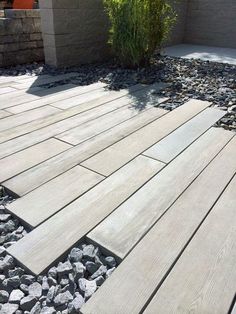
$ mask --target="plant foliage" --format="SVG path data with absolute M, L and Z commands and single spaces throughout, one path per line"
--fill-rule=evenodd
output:
M 177 18 L 174 10 L 167 0 L 103 0 L 110 19 L 111 25 L 109 42 L 120 61 L 123 66 L 134 67 L 147 64 L 148 63 L 156 48 L 160 48 L 167 37 L 173 24 Z

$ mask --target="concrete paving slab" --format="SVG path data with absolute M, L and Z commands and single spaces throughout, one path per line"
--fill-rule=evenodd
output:
M 200 59 L 206 61 L 225 63 L 236 65 L 236 49 L 205 46 L 199 45 L 184 44 L 180 44 L 180 45 L 171 46 L 164 49 L 163 54 L 164 55 L 189 59 L 193 58 L 194 59 Z

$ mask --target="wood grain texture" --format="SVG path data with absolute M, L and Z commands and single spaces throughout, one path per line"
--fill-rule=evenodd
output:
M 140 156 L 134 160 L 95 187 L 68 206 L 39 226 L 11 247 L 9 251 L 12 255 L 29 269 L 36 274 L 40 273 L 48 267 L 74 244 L 84 236 L 95 226 L 148 180 L 163 167 L 163 164 L 144 156 Z
M 73 107 L 64 111 L 60 112 L 52 117 L 50 117 L 43 119 L 39 119 L 30 123 L 26 124 L 23 126 L 11 129 L 1 133 L 0 136 L 0 143 L 11 140 L 13 138 L 21 136 L 25 134 L 50 125 L 58 122 L 72 117 L 89 110 L 94 109 L 102 105 L 106 108 L 111 103 L 111 107 L 113 106 L 115 101 L 120 102 L 122 97 L 129 94 L 130 90 L 122 90 L 118 92 L 110 92 L 109 96 L 105 96 L 95 100 L 89 101 L 84 103 L 79 106 Z M 132 87 L 132 93 L 136 94 L 134 93 L 139 89 L 144 87 L 138 85 L 136 86 Z M 71 129 L 76 126 L 72 124 Z M 62 130 L 57 133 L 63 132 Z M 96 115 L 93 117 L 96 118 Z M 112 107 L 111 110 L 112 112 Z
M 44 99 L 51 98 L 54 93 L 59 93 L 75 87 L 75 85 L 71 84 L 65 84 L 65 85 L 53 87 L 49 89 L 45 88 L 34 87 L 30 88 L 27 90 L 19 90 L 21 91 L 11 93 L 8 97 L 3 98 L 3 94 L 1 98 L 0 109 L 6 109 L 10 112 L 12 108 L 16 108 L 16 110 L 12 110 L 12 113 L 20 113 L 21 111 L 22 110 L 17 111 L 18 105 L 21 105 L 27 107 L 26 103 L 30 103 L 32 107 L 28 108 L 31 109 L 39 107 L 40 101 L 40 99 L 42 103 L 41 106 L 47 104 L 46 101 L 44 104 Z
M 109 147 L 105 150 L 83 163 L 87 167 L 104 175 L 107 176 L 109 175 L 129 161 L 172 132 L 204 109 L 210 105 L 210 103 L 196 100 L 191 100 L 182 106 L 171 112 L 166 116 L 158 120 L 139 130 L 123 140 Z
M 228 187 L 188 246 L 171 272 L 147 308 L 144 314 L 161 313 L 210 313 L 221 314 L 227 312 L 235 295 L 236 271 L 235 273 L 236 256 L 234 253 L 236 249 L 236 220 L 235 216 L 236 200 L 236 176 Z
M 34 146 L 32 146 L 24 150 L 0 160 L 0 169 L 1 167 L 0 176 L 0 182 L 6 181 L 7 179 L 11 178 L 24 171 L 64 151 L 70 148 L 72 146 L 70 145 L 55 139 L 50 139 L 46 141 Z
M 8 117 L 5 118 L 1 120 L 0 127 L 0 132 L 4 131 L 5 130 L 10 129 L 23 124 L 42 118 L 52 115 L 56 113 L 60 112 L 60 110 L 56 108 L 49 106 L 43 106 L 43 107 L 31 110 L 26 113 L 22 113 Z
M 181 154 L 171 163 L 151 180 L 139 191 L 124 203 L 113 213 L 90 233 L 88 237 L 96 242 L 110 251 L 117 256 L 122 259 L 127 255 L 134 246 L 169 207 L 209 163 L 227 143 L 232 137 L 234 133 L 218 129 L 212 128 L 195 142 L 185 151 Z
M 146 108 L 142 110 L 143 111 L 135 109 L 135 107 L 130 104 L 116 110 L 106 115 L 99 118 L 94 121 L 90 121 L 78 127 L 69 130 L 63 133 L 56 136 L 59 139 L 74 145 L 77 145 L 82 142 L 88 139 L 121 123 L 141 113 L 145 110 L 149 109 L 153 106 L 152 102 L 150 105 L 147 100 Z M 161 103 L 167 100 L 167 98 L 155 97 Z
M 12 114 L 8 112 L 3 110 L 0 110 L 0 119 L 7 117 L 11 115 Z
M 190 239 L 201 223 L 236 171 L 236 161 L 235 157 L 236 145 L 236 137 L 229 142 L 229 143 L 179 198 L 123 261 L 112 275 L 86 304 L 81 311 L 84 314 L 95 314 L 99 313 L 108 314 L 118 314 L 129 313 L 136 314 L 141 313 L 144 306 L 153 294 L 175 262 L 178 256 L 184 249 Z M 172 303 L 172 289 L 175 289 L 176 282 L 173 282 L 169 291 L 165 291 L 162 295 L 161 301 L 165 304 L 159 312 L 160 306 L 151 307 L 150 314 L 165 313 L 185 313 L 181 308 L 169 308 L 169 302 Z M 186 277 L 184 268 L 179 274 L 179 278 Z M 210 310 L 206 312 L 200 310 L 195 313 L 217 313 Z M 198 263 L 201 252 L 196 257 L 196 263 Z M 178 292 L 182 295 L 182 287 L 179 283 L 180 290 Z M 199 270 L 205 269 L 205 264 Z M 186 313 L 191 313 L 190 309 Z M 180 279 L 181 284 L 184 280 Z
M 208 108 L 200 113 L 195 117 L 186 123 L 171 134 L 153 146 L 143 153 L 145 155 L 157 159 L 166 163 L 170 162 L 173 159 L 194 141 L 213 125 L 221 118 L 225 115 L 224 111 L 213 108 Z
M 80 166 L 77 166 L 73 168 L 43 185 L 25 196 L 17 200 L 8 206 L 9 211 L 23 220 L 32 227 L 35 227 L 73 201 L 81 195 L 101 181 L 104 177 Z
M 65 117 L 73 113 L 80 110 L 81 113 L 53 124 L 49 125 L 43 129 L 41 124 L 36 124 L 37 126 L 42 128 L 32 132 L 32 124 L 29 127 L 31 133 L 24 135 L 9 141 L 5 143 L 0 144 L 0 158 L 2 158 L 33 145 L 38 143 L 65 131 L 93 119 L 108 113 L 132 102 L 133 97 L 132 94 L 127 94 L 129 95 L 117 99 L 110 102 L 107 98 L 102 99 L 99 107 L 99 99 L 91 102 L 83 103 L 84 107 L 82 106 L 78 106 L 78 110 L 69 111 L 63 112 L 65 114 L 64 118 Z M 63 114 L 59 116 L 55 115 L 48 122 L 53 120 L 61 118 Z M 122 92 L 113 92 L 113 97 L 117 98 L 117 95 L 121 95 Z M 3 136 L 4 140 L 6 140 L 7 135 L 5 133 Z M 88 110 L 92 107 L 96 107 L 92 110 Z M 149 90 L 153 87 L 148 87 L 147 90 Z M 142 91 L 142 96 L 144 92 L 146 91 Z M 134 89 L 139 87 L 135 86 Z M 125 91 L 126 94 L 129 91 Z
M 4 185 L 19 195 L 22 196 L 58 175 L 64 172 L 102 150 L 103 149 L 130 134 L 140 128 L 162 116 L 168 112 L 161 109 L 153 108 L 152 109 L 145 111 L 129 120 L 124 122 L 121 124 L 96 136 L 81 144 L 72 148 L 64 153 L 52 158 L 29 170 L 5 182 Z

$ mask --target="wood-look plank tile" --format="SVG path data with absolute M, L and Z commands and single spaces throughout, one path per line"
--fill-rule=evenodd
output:
M 54 88 L 48 89 L 45 92 L 41 91 L 36 95 L 38 97 L 32 100 L 34 101 L 27 101 L 25 100 L 22 104 L 22 100 L 15 100 L 15 102 L 20 102 L 21 104 L 16 105 L 11 107 L 7 109 L 8 111 L 13 113 L 17 113 L 29 110 L 33 108 L 41 107 L 42 106 L 46 104 L 53 104 L 58 102 L 56 101 L 60 101 L 64 100 L 64 102 L 68 102 L 73 100 L 75 96 L 84 94 L 98 90 L 104 90 L 101 88 L 105 87 L 105 84 L 99 82 L 99 83 L 92 84 L 88 86 L 78 86 L 71 84 L 61 85 Z M 38 95 L 39 93 L 42 95 Z
M 58 175 L 64 172 L 112 144 L 151 122 L 157 119 L 168 112 L 162 109 L 152 108 L 152 109 L 145 111 L 129 120 L 124 122 L 121 124 L 96 136 L 81 144 L 72 148 L 66 152 L 54 157 L 39 165 L 5 182 L 3 184 L 11 190 L 15 191 L 18 195 L 22 196 Z
M 76 166 L 43 185 L 25 196 L 17 200 L 8 206 L 8 210 L 9 210 L 32 227 L 35 227 L 73 201 L 81 195 L 101 181 L 104 177 L 85 168 L 80 166 Z
M 130 101 L 129 90 L 122 90 L 118 92 L 112 92 L 107 96 L 102 97 L 88 102 L 86 102 L 80 105 L 58 113 L 50 117 L 42 119 L 37 120 L 19 127 L 11 129 L 0 134 L 0 143 L 4 142 L 23 135 L 27 133 L 32 132 L 38 129 L 51 125 L 60 121 L 65 120 L 84 112 L 95 108 L 104 105 L 101 110 L 107 110 L 109 113 L 109 110 L 104 108 L 108 106 L 112 107 L 110 111 L 114 110 L 113 109 L 114 101 L 120 102 L 119 98 L 126 97 L 127 100 L 126 105 Z M 92 113 L 84 113 L 84 115 L 92 116 L 96 119 L 96 111 Z M 142 86 L 138 85 L 133 87 L 133 94 L 137 90 L 143 87 Z M 68 129 L 76 126 L 78 124 L 71 124 L 71 127 L 67 128 L 61 131 L 59 129 L 58 134 Z
M 16 89 L 9 87 L 0 87 L 0 95 L 10 93 L 16 91 Z
M 125 257 L 134 246 L 151 227 L 191 183 L 228 142 L 234 134 L 220 129 L 213 128 L 203 135 L 164 169 L 151 180 L 139 191 L 124 203 L 113 213 L 90 233 L 89 237 L 110 251 L 121 259 Z
M 194 141 L 200 136 L 216 122 L 225 115 L 224 111 L 213 108 L 208 108 L 200 113 L 195 117 L 186 123 L 171 134 L 147 150 L 143 154 L 152 158 L 157 159 L 166 163 L 170 162 L 173 159 Z
M 20 113 L 16 115 L 12 115 L 1 120 L 0 126 L 0 130 L 1 132 L 5 130 L 11 129 L 17 126 L 42 118 L 55 114 L 62 111 L 60 109 L 49 106 L 44 106 L 39 108 L 31 110 L 25 113 Z
M 161 313 L 191 313 L 228 313 L 232 301 L 235 295 L 236 271 L 235 273 L 236 256 L 235 252 L 236 248 L 236 221 L 235 217 L 236 199 L 236 177 L 235 177 L 214 207 L 211 212 L 190 243 L 169 275 L 147 308 L 144 314 L 151 314 L 156 312 Z M 223 167 L 225 167 L 225 162 L 223 162 Z
M 86 304 L 80 311 L 84 314 L 94 314 L 101 313 L 105 314 L 140 313 L 145 305 L 165 278 L 169 271 L 173 266 L 180 253 L 182 252 L 201 223 L 236 171 L 236 159 L 234 158 L 236 146 L 236 138 L 233 138 L 229 143 L 189 187 L 154 226 L 123 261 L 112 275 Z M 172 284 L 170 291 L 162 294 L 162 300 L 166 306 L 152 308 L 151 314 L 159 313 L 190 313 L 183 311 L 180 307 L 180 312 L 175 308 L 169 307 L 169 302 L 172 303 L 172 289 L 175 289 L 176 282 Z M 185 285 L 179 283 L 180 290 L 178 292 L 181 297 L 182 294 L 182 287 Z M 184 269 L 179 273 L 179 278 L 186 275 Z M 200 252 L 196 259 L 197 264 L 199 260 L 199 256 L 205 256 Z M 200 310 L 195 313 L 206 313 Z M 200 270 L 206 269 L 204 265 Z M 188 282 L 187 278 L 184 279 Z
M 118 206 L 163 167 L 163 164 L 149 158 L 143 156 L 139 156 L 131 162 L 108 178 L 106 179 L 68 206 L 36 228 L 15 244 L 10 247 L 9 252 L 29 269 L 33 272 L 37 274 L 43 271 L 80 239 Z
M 11 115 L 9 112 L 2 110 L 0 110 L 0 119 L 7 117 Z
M 83 105 L 79 106 L 77 110 L 70 112 L 66 111 L 64 117 L 71 115 L 77 111 L 82 113 L 71 117 L 50 125 L 44 128 L 42 128 L 42 123 L 36 123 L 37 127 L 41 127 L 41 129 L 32 132 L 31 123 L 29 126 L 31 133 L 24 135 L 9 141 L 5 143 L 0 144 L 0 159 L 20 150 L 24 149 L 30 146 L 38 143 L 65 131 L 93 119 L 108 113 L 121 107 L 126 105 L 131 102 L 133 98 L 128 93 L 128 95 L 118 99 L 109 103 L 105 103 L 111 98 L 100 99 L 102 105 L 100 107 L 97 99 L 91 102 L 85 103 Z M 61 115 L 54 115 L 51 119 L 45 120 L 50 122 L 54 119 L 62 118 L 63 114 L 59 113 Z M 114 98 L 121 94 L 123 92 L 115 92 L 110 95 Z M 6 139 L 6 134 L 2 134 L 5 141 Z M 92 110 L 88 110 L 92 107 L 97 107 Z M 27 128 L 27 124 L 24 128 L 23 129 Z M 148 87 L 147 90 L 152 88 Z
M 60 139 L 71 144 L 76 145 L 94 136 L 127 120 L 143 112 L 138 110 L 133 107 L 133 106 L 129 104 L 110 113 L 97 119 L 94 121 L 90 121 L 78 127 L 69 130 L 63 133 L 56 136 L 56 138 Z M 150 109 L 153 105 L 153 102 L 149 103 L 147 100 L 146 108 L 142 111 Z M 160 104 L 169 98 L 162 98 L 156 97 Z
M 48 103 L 49 101 L 47 100 L 56 95 L 50 95 L 53 93 L 59 93 L 68 89 L 73 88 L 76 86 L 72 84 L 64 84 L 66 85 L 58 86 L 49 89 L 45 88 L 42 89 L 36 92 L 35 93 L 35 88 L 30 88 L 30 89 L 27 93 L 24 89 L 24 92 L 17 95 L 15 95 L 15 91 L 13 94 L 12 92 L 12 97 L 1 99 L 0 108 L 1 109 L 6 109 L 10 111 L 13 106 L 16 110 L 11 111 L 13 112 L 11 113 L 19 113 L 23 111 L 24 110 L 17 110 L 19 105 L 23 104 L 21 108 L 25 108 L 25 103 L 32 102 L 34 103 L 30 105 L 27 105 L 31 108 L 29 109 L 34 108 L 40 107 Z M 41 106 L 38 105 L 41 104 Z
M 0 182 L 2 182 L 17 175 L 22 172 L 52 157 L 57 155 L 71 147 L 71 145 L 65 143 L 55 139 L 49 139 L 49 140 L 28 148 L 17 153 L 0 160 L 0 169 L 1 167 L 0 176 Z M 27 183 L 30 184 L 30 182 Z
M 83 165 L 106 176 L 109 175 L 129 161 L 172 132 L 200 112 L 210 105 L 210 103 L 197 100 L 190 100 L 190 101 L 158 120 L 150 124 L 127 137 L 123 140 L 116 143 L 83 163 Z

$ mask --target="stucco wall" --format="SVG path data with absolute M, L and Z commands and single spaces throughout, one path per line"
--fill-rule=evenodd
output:
M 232 48 L 236 48 L 236 0 L 189 0 L 185 31 L 184 42 L 188 43 Z
M 42 37 L 41 29 L 40 16 L 39 10 L 5 10 L 5 17 L 0 19 L 0 67 L 10 66 L 12 65 L 21 64 L 44 60 L 43 44 Z

